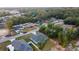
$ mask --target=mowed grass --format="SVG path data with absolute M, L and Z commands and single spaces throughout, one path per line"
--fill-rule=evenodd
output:
M 54 45 L 52 41 L 52 39 L 48 39 L 47 43 L 45 45 L 42 50 L 43 51 L 50 51 L 53 46 L 54 48 Z
M 10 44 L 12 43 L 9 41 L 5 41 L 7 42 L 0 43 L 0 51 L 8 51 L 8 49 L 6 47 Z
M 31 40 L 29 38 L 33 35 L 31 34 L 27 34 L 29 35 L 26 35 L 16 38 L 16 40 L 26 40 L 24 41 L 28 42 Z
M 23 32 L 28 32 L 33 30 L 35 28 L 26 28 L 21 31 Z

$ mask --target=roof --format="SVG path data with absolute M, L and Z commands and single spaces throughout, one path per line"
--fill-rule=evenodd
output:
M 14 49 L 17 51 L 32 51 L 32 47 L 26 42 L 21 40 L 15 40 L 12 42 L 12 46 L 14 46 Z
M 10 40 L 12 43 L 15 39 L 16 38 Z
M 44 43 L 48 38 L 47 36 L 39 32 L 36 32 L 36 36 L 35 34 L 32 34 L 31 40 L 36 44 L 40 43 Z
M 73 25 L 63 25 L 63 27 L 68 29 L 69 28 L 73 28 L 75 26 Z

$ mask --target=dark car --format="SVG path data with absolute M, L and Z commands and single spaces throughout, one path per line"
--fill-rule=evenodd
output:
M 24 34 L 28 32 L 23 32 Z
M 7 35 L 4 37 L 10 37 L 12 35 Z

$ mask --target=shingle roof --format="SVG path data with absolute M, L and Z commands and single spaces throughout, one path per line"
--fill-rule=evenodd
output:
M 27 42 L 20 40 L 15 40 L 12 42 L 12 46 L 14 46 L 14 49 L 17 51 L 32 51 L 32 47 L 28 44 L 27 43 Z
M 35 44 L 36 42 L 36 44 L 45 42 L 48 38 L 47 36 L 39 32 L 36 32 L 36 36 L 35 34 L 32 35 L 31 39 Z

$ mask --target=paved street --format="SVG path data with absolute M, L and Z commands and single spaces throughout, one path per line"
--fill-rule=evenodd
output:
M 38 28 L 36 29 L 35 29 L 31 31 L 24 34 L 22 33 L 23 34 L 18 34 L 15 36 L 7 37 L 0 39 L 0 43 L 2 43 L 8 40 L 16 39 L 18 37 L 22 36 L 35 32 L 39 30 L 39 28 Z

